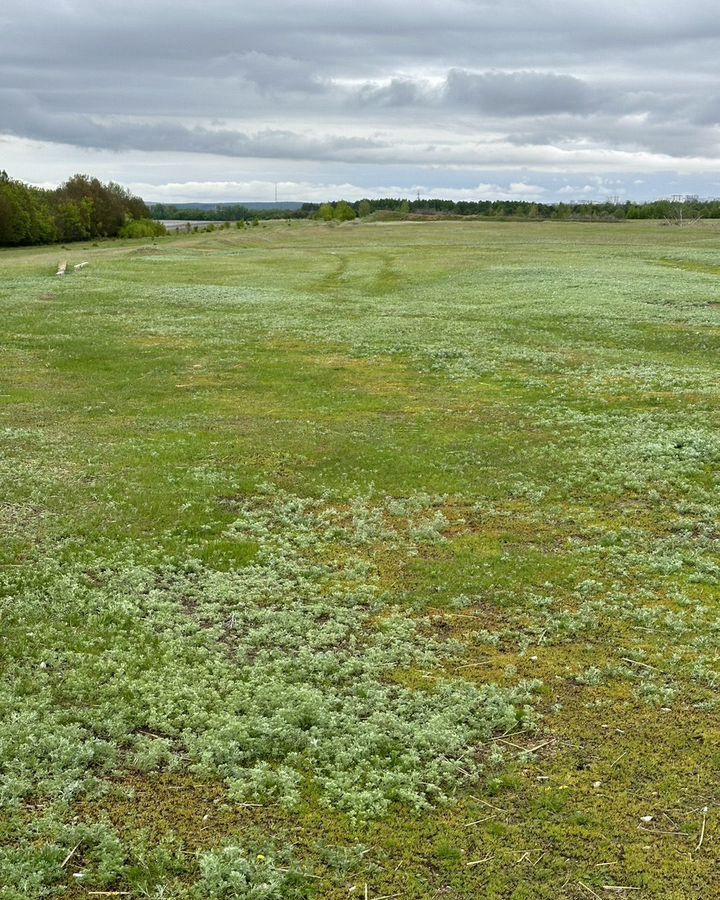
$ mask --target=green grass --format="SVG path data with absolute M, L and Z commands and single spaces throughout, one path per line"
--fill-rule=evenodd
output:
M 0 252 L 1 373 L 0 380 L 0 668 L 0 898 L 81 898 L 102 890 L 138 898 L 462 898 L 719 897 L 720 703 L 720 297 L 717 280 L 720 233 L 712 224 L 678 230 L 652 224 L 397 223 L 333 225 L 275 223 L 248 230 Z M 59 256 L 90 265 L 62 279 L 53 276 Z

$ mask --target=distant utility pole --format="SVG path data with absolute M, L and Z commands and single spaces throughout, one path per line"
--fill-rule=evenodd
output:
M 274 196 L 275 204 L 277 204 L 278 200 L 278 185 L 276 181 L 274 184 Z

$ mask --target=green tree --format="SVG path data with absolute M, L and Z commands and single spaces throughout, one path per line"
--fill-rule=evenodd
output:
M 328 203 L 322 203 L 319 208 L 315 214 L 315 218 L 324 221 L 331 221 L 334 216 L 334 210 L 332 204 Z
M 0 245 L 15 245 L 48 243 L 56 238 L 57 231 L 51 207 L 49 192 L 12 180 L 3 172 L 0 178 Z
M 56 218 L 59 239 L 65 241 L 83 240 L 91 237 L 92 223 L 92 204 L 89 198 L 78 200 L 62 200 L 56 207 Z
M 336 205 L 334 210 L 333 219 L 340 221 L 349 221 L 356 218 L 356 213 L 353 207 L 348 202 L 341 200 Z
M 61 186 L 55 193 L 59 203 L 70 201 L 77 203 L 87 200 L 91 205 L 89 237 L 101 237 L 116 236 L 129 219 L 150 218 L 150 211 L 141 199 L 130 194 L 124 187 L 115 183 L 103 184 L 96 178 L 92 178 L 86 175 L 76 174 Z

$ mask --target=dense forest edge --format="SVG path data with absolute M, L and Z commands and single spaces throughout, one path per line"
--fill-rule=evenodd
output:
M 44 189 L 11 179 L 5 171 L 0 171 L 0 246 L 17 246 L 64 242 L 111 237 L 147 237 L 165 233 L 164 227 L 152 219 L 148 207 L 141 198 L 134 196 L 124 187 L 112 182 L 105 184 L 87 175 L 75 175 L 55 189 Z
M 642 203 L 630 202 L 541 203 L 519 200 L 463 200 L 383 198 L 319 203 L 259 204 L 225 203 L 181 204 L 147 203 L 116 182 L 103 183 L 94 177 L 78 174 L 54 189 L 36 187 L 11 178 L 0 170 L 0 246 L 16 246 L 119 237 L 151 237 L 166 233 L 161 220 L 196 222 L 231 222 L 255 224 L 261 219 L 314 219 L 327 222 L 341 222 L 362 219 L 381 221 L 430 218 L 480 218 L 537 221 L 548 220 L 606 222 L 648 219 L 675 225 L 691 224 L 701 219 L 720 219 L 720 199 L 702 199 L 691 196 Z

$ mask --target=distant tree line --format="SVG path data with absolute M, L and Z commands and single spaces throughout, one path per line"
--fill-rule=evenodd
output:
M 4 171 L 0 171 L 0 246 L 12 246 L 64 242 L 116 236 L 147 236 L 165 231 L 162 227 L 151 221 L 149 210 L 141 198 L 132 195 L 126 188 L 111 182 L 103 185 L 97 178 L 77 174 L 54 190 L 37 188 L 12 179 Z
M 699 218 L 720 218 L 720 199 L 704 200 L 689 198 L 681 202 L 670 200 L 659 200 L 643 203 L 629 202 L 542 203 L 518 200 L 464 200 L 381 198 L 349 202 L 344 200 L 322 203 L 305 203 L 297 210 L 269 209 L 251 209 L 241 204 L 219 204 L 212 209 L 158 203 L 150 205 L 153 218 L 204 221 L 256 221 L 260 219 L 303 219 L 312 218 L 326 222 L 337 221 L 341 222 L 366 217 L 394 219 L 428 217 L 477 217 L 501 219 L 601 221 L 618 221 L 640 219 L 676 219 L 681 209 L 684 221 Z
M 643 203 L 632 202 L 542 203 L 518 200 L 490 201 L 427 199 L 410 200 L 401 198 L 362 199 L 351 203 L 344 201 L 320 204 L 304 204 L 299 213 L 325 221 L 338 220 L 342 221 L 358 217 L 362 218 L 367 216 L 396 218 L 430 216 L 471 216 L 503 219 L 550 220 L 614 221 L 642 219 L 676 219 L 680 210 L 685 221 L 695 218 L 720 218 L 720 199 L 705 200 L 694 198 L 677 201 L 666 199 Z
M 179 205 L 162 203 L 153 203 L 148 205 L 153 219 L 158 220 L 201 221 L 215 222 L 220 221 L 251 221 L 261 219 L 308 218 L 308 213 L 302 210 L 272 209 L 251 209 L 241 204 L 222 203 L 212 208 L 194 207 L 190 204 Z

